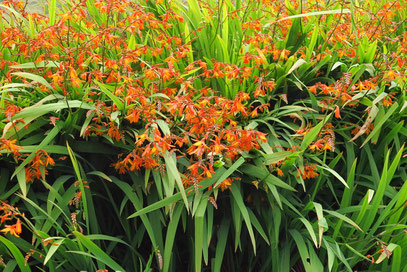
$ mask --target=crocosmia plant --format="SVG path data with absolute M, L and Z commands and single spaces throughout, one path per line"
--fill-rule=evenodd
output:
M 258 271 L 305 272 L 374 271 L 407 272 L 407 131 L 406 126 L 407 2 L 379 0 L 310 0 L 306 1 L 260 0 L 2 0 L 0 5 L 0 266 L 6 271 Z

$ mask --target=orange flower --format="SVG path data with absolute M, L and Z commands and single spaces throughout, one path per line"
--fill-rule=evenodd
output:
M 315 165 L 308 165 L 303 167 L 299 169 L 298 170 L 297 176 L 298 178 L 301 174 L 302 179 L 311 179 L 316 177 L 320 175 L 316 172 L 317 168 Z
M 79 78 L 75 69 L 71 68 L 70 69 L 69 73 L 70 79 L 71 81 L 73 86 L 76 87 L 80 87 L 80 83 L 83 83 L 84 81 L 79 79 Z
M 139 120 L 140 116 L 140 112 L 138 110 L 134 109 L 130 110 L 129 110 L 128 114 L 125 118 L 131 123 L 137 123 Z
M 230 178 L 228 178 L 224 180 L 219 186 L 220 187 L 222 192 L 227 189 L 230 188 L 231 184 L 232 186 L 232 179 Z
M 323 142 L 325 140 L 321 139 L 317 141 L 313 144 L 309 145 L 309 149 L 314 150 L 320 150 L 324 147 Z
M 46 151 L 42 150 L 37 150 L 36 155 L 31 161 L 28 167 L 25 167 L 25 171 L 26 179 L 27 182 L 31 182 L 35 179 L 33 178 L 40 179 L 42 175 L 40 167 L 46 167 L 50 166 L 55 165 L 55 164 L 54 160 L 50 157 Z M 45 170 L 45 175 L 47 174 L 47 170 Z
M 326 141 L 323 147 L 323 150 L 329 150 L 333 151 L 334 148 L 331 142 L 332 141 L 327 140 L 329 141 Z
M 389 80 L 390 81 L 395 79 L 396 77 L 397 79 L 398 74 L 399 73 L 397 73 L 390 69 L 390 70 L 385 72 L 383 76 L 385 80 Z
M 1 137 L 0 142 L 2 145 L 0 146 L 0 150 L 5 149 L 9 152 L 11 152 L 16 155 L 19 155 L 19 150 L 23 147 L 13 144 L 18 140 L 16 139 L 12 140 L 8 140 L 4 138 L 2 138 Z
M 19 218 L 18 217 L 16 224 L 12 225 L 5 225 L 5 228 L 1 230 L 0 231 L 6 234 L 9 233 L 11 234 L 9 235 L 15 235 L 13 236 L 19 237 L 19 233 L 20 235 L 22 231 L 22 228 L 21 223 Z
M 118 142 L 122 139 L 123 136 L 122 135 L 120 131 L 116 125 L 112 122 L 110 122 L 110 126 L 107 132 L 107 135 Z
M 335 118 L 340 119 L 341 119 L 340 110 L 339 106 L 336 106 L 335 113 Z

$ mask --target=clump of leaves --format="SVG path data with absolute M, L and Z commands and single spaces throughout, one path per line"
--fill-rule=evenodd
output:
M 385 268 L 390 262 L 392 271 L 401 271 L 401 260 L 405 258 L 403 229 L 406 223 L 404 205 L 406 200 L 404 159 L 405 77 L 405 1 L 392 2 L 290 1 L 119 1 L 115 0 L 49 1 L 47 16 L 26 12 L 24 1 L 11 0 L 1 3 L 0 99 L 0 152 L 2 162 L 0 184 L 4 209 L 0 254 L 10 270 L 17 266 L 24 272 L 36 267 L 53 271 L 106 270 L 180 270 L 201 271 L 204 264 L 214 270 L 289 271 L 293 269 L 341 271 Z

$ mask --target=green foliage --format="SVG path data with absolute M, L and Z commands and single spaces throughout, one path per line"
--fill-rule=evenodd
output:
M 26 12 L 24 2 L 13 0 L 2 3 L 0 62 L 0 162 L 0 263 L 6 271 L 111 271 L 407 271 L 403 260 L 407 259 L 407 230 L 406 113 L 405 76 L 407 59 L 405 27 L 406 1 L 242 1 L 238 0 L 200 1 L 119 1 L 113 0 L 47 1 L 46 16 Z

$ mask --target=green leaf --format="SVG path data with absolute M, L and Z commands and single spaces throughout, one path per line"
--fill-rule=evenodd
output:
M 97 81 L 94 82 L 99 86 L 101 91 L 109 97 L 118 108 L 121 111 L 123 111 L 125 107 L 123 102 L 109 90 L 109 86 L 105 84 L 101 83 Z
M 313 142 L 320 132 L 322 128 L 329 119 L 331 117 L 332 113 L 327 116 L 313 128 L 305 135 L 300 147 L 303 152 L 312 142 Z
M 292 237 L 293 237 L 296 244 L 303 264 L 306 271 L 312 271 L 310 266 L 309 259 L 310 258 L 308 250 L 304 240 L 300 233 L 296 230 L 294 229 L 290 229 L 289 231 Z
M 95 258 L 105 264 L 111 268 L 116 271 L 120 271 L 124 272 L 125 270 L 110 257 L 100 248 L 97 245 L 84 235 L 77 231 L 73 231 L 73 233 L 77 238 L 92 254 Z
M 230 218 L 225 216 L 222 220 L 218 233 L 218 242 L 216 246 L 215 258 L 214 267 L 214 272 L 220 272 L 224 255 L 229 230 L 230 226 Z
M 51 26 L 55 24 L 56 12 L 56 0 L 49 0 L 48 2 L 48 6 L 49 22 L 49 26 Z
M 366 230 L 370 227 L 374 220 L 379 210 L 380 205 L 383 201 L 385 193 L 394 174 L 394 173 L 399 165 L 400 160 L 404 149 L 404 145 L 398 152 L 389 168 L 388 165 L 390 151 L 388 151 L 385 160 L 383 167 L 383 171 L 380 180 L 377 190 L 372 200 L 370 210 L 369 210 L 365 219 L 361 224 L 362 228 Z
M 59 232 L 63 235 L 66 236 L 66 234 L 64 230 L 61 226 L 48 212 L 43 209 L 37 204 L 29 198 L 27 198 L 22 195 L 17 193 L 17 196 L 21 197 L 22 199 L 28 203 L 37 210 L 44 215 L 47 220 L 47 223 L 52 223 L 52 226 Z
M 82 125 L 80 133 L 80 136 L 83 137 L 85 136 L 85 132 L 88 127 L 88 126 L 92 120 L 95 114 L 95 112 L 91 112 L 87 118 L 85 120 Z
M 331 71 L 335 70 L 337 68 L 343 65 L 345 65 L 346 68 L 346 64 L 342 62 L 337 61 L 339 62 L 335 62 L 331 69 Z
M 271 184 L 292 191 L 296 191 L 293 187 L 283 181 L 274 175 L 269 172 L 264 166 L 256 166 L 252 164 L 248 163 L 245 163 L 240 169 L 242 172 L 252 177 L 258 178 L 259 179 L 267 184 Z
M 346 267 L 349 272 L 351 272 L 353 271 L 350 266 L 347 260 L 343 255 L 342 251 L 340 249 L 338 244 L 334 241 L 332 243 L 337 247 L 333 247 L 331 243 L 327 242 L 328 241 L 324 239 L 324 242 L 327 248 L 330 248 L 339 259 Z
M 142 202 L 129 184 L 122 181 L 113 176 L 111 178 L 114 183 L 123 191 L 135 207 L 139 211 L 132 215 L 127 218 L 129 219 L 133 217 L 140 216 L 144 226 L 148 233 L 154 248 L 157 244 L 154 231 L 149 219 L 145 214 L 146 213 L 176 202 L 174 200 L 178 201 L 177 196 L 178 195 L 174 195 L 157 202 L 143 209 L 142 206 Z M 180 193 L 178 196 L 180 200 L 181 198 Z M 164 201 L 164 206 L 163 204 Z
M 136 48 L 136 40 L 134 34 L 130 34 L 130 37 L 127 43 L 127 48 L 133 50 L 137 49 Z
M 17 176 L 18 183 L 21 191 L 24 197 L 26 197 L 27 191 L 27 187 L 26 176 L 25 171 L 19 171 L 16 176 Z
M 66 238 L 61 238 L 63 239 L 55 239 L 55 241 L 50 247 L 45 257 L 44 261 L 44 265 L 48 262 L 55 253 L 63 243 L 65 239 Z
M 401 271 L 402 255 L 402 250 L 400 246 L 395 247 L 392 252 L 392 258 L 391 256 L 392 261 L 391 266 L 391 272 L 396 272 Z
M 6 266 L 3 271 L 4 272 L 15 272 L 16 270 L 17 262 L 13 259 L 9 260 L 6 264 Z
M 196 272 L 200 272 L 202 267 L 202 260 L 203 244 L 204 228 L 203 230 L 204 220 L 204 215 L 207 205 L 208 201 L 206 198 L 202 198 L 198 207 L 195 217 L 195 237 L 194 241 L 195 245 L 195 270 Z
M 144 208 L 143 208 L 129 216 L 128 218 L 131 218 L 143 215 L 150 212 L 168 205 L 170 205 L 182 199 L 181 194 L 180 192 L 177 193 L 169 197 L 167 197 L 148 206 Z M 225 168 L 222 167 L 215 171 L 215 172 L 211 178 L 203 180 L 198 184 L 202 187 L 200 187 L 199 190 L 204 190 L 215 183 L 215 181 L 219 180 L 222 175 L 226 172 Z M 191 186 L 191 187 L 185 190 L 185 191 L 194 190 L 193 186 Z M 114 181 L 113 177 L 112 178 Z
M 1 93 L 7 92 L 15 89 L 16 90 L 20 90 L 20 89 L 17 88 L 33 88 L 33 86 L 28 84 L 20 83 L 12 83 L 8 84 L 5 85 L 1 86 L 0 85 L 0 89 L 9 89 L 0 92 Z M 25 91 L 23 90 L 21 90 L 21 91 Z
M 363 147 L 377 132 L 378 134 L 381 129 L 381 128 L 386 121 L 389 120 L 390 117 L 395 111 L 398 107 L 399 106 L 397 102 L 396 101 L 393 105 L 383 117 L 376 123 L 375 124 L 374 128 L 368 136 L 363 143 L 361 147 Z
M 155 120 L 158 125 L 163 132 L 165 136 L 166 134 L 167 136 L 171 134 L 171 133 L 170 129 L 168 125 L 164 120 L 158 119 L 156 120 Z
M 265 164 L 268 165 L 279 162 L 280 161 L 286 159 L 286 158 L 294 153 L 293 151 L 280 151 L 282 152 L 277 152 L 269 154 L 266 154 L 264 155 L 265 159 Z
M 352 12 L 348 9 L 337 9 L 337 10 L 319 11 L 315 12 L 311 12 L 303 14 L 298 14 L 290 16 L 285 17 L 280 19 L 279 21 L 287 20 L 292 19 L 305 17 L 312 16 L 326 15 L 333 14 L 341 14 L 348 13 Z
M 2 242 L 10 251 L 15 260 L 16 260 L 21 272 L 30 272 L 31 270 L 29 266 L 27 265 L 25 265 L 25 260 L 19 249 L 15 246 L 15 244 L 10 241 L 6 238 L 1 235 L 0 236 L 0 242 Z
M 328 171 L 332 174 L 339 180 L 340 180 L 342 184 L 344 184 L 345 187 L 349 189 L 349 187 L 345 180 L 334 170 L 328 166 L 325 165 L 325 166 L 318 165 L 317 167 Z
M 80 166 L 73 151 L 70 147 L 67 140 L 66 144 L 68 151 L 70 159 L 71 159 L 72 165 L 78 181 L 81 194 L 82 204 L 83 202 L 83 209 L 84 217 L 86 224 L 87 230 L 89 233 L 90 229 L 89 215 L 88 206 L 88 201 L 87 196 L 85 190 L 84 181 L 82 175 L 81 176 Z
M 98 171 L 90 171 L 92 172 L 88 172 L 87 175 L 95 175 L 100 177 L 110 182 L 112 182 L 112 179 L 102 172 Z
M 226 179 L 240 167 L 244 162 L 245 161 L 243 157 L 240 157 L 239 159 L 235 161 L 231 167 L 221 176 L 214 186 L 214 188 L 216 188 Z
M 59 154 L 68 155 L 68 152 L 66 147 L 64 146 L 54 145 L 50 145 L 44 146 L 41 148 L 38 146 L 40 145 L 32 145 L 28 146 L 22 146 L 22 148 L 18 151 L 21 153 L 30 153 L 35 152 L 40 149 L 41 149 L 45 151 L 50 154 Z M 0 153 L 3 153 L 3 151 L 0 151 Z
M 174 177 L 177 184 L 178 188 L 186 207 L 187 211 L 189 211 L 189 206 L 188 202 L 181 178 L 176 165 L 176 161 L 175 156 L 170 156 L 168 152 L 169 151 L 167 151 L 164 157 L 165 162 L 168 175 Z
M 256 254 L 256 244 L 252 227 L 251 221 L 246 207 L 243 201 L 243 199 L 242 195 L 238 186 L 235 182 L 233 182 L 230 189 L 234 199 L 241 213 L 246 224 L 253 247 L 254 254 Z
M 312 226 L 310 222 L 306 219 L 302 217 L 298 219 L 303 223 L 307 230 L 310 235 L 311 238 L 314 243 L 315 247 L 316 247 L 318 248 L 318 244 L 316 236 Z
M 16 69 L 28 69 L 47 68 L 52 68 L 59 67 L 59 62 L 51 61 L 41 61 L 37 63 L 33 62 L 24 63 L 16 65 L 10 66 L 11 68 Z
M 16 128 L 19 129 L 27 125 L 32 121 L 37 119 L 41 116 L 45 114 L 67 108 L 75 108 L 92 109 L 95 107 L 85 103 L 81 101 L 74 100 L 72 101 L 66 101 L 49 104 L 39 105 L 35 105 L 25 108 L 19 112 L 14 116 L 14 120 L 19 119 L 24 119 L 25 123 L 17 125 Z M 8 138 L 14 135 L 15 131 L 10 129 L 14 123 L 10 122 L 3 128 L 3 137 Z
M 315 46 L 319 35 L 319 25 L 316 23 L 314 27 L 313 33 L 311 37 L 311 40 L 308 46 L 307 45 L 306 54 L 306 58 L 305 58 L 308 63 L 310 60 Z
M 322 244 L 322 240 L 323 236 L 324 228 L 328 228 L 328 225 L 326 220 L 323 215 L 323 209 L 321 204 L 314 202 L 313 203 L 317 215 L 318 221 L 318 233 L 319 239 L 318 248 L 320 248 Z
M 344 215 L 341 214 L 335 211 L 326 210 L 324 209 L 325 212 L 331 214 L 333 216 L 337 217 L 337 218 L 342 220 L 353 226 L 360 231 L 363 232 L 363 230 L 353 221 Z
M 354 183 L 354 179 L 357 162 L 357 158 L 355 158 L 352 165 L 348 175 L 347 182 L 348 188 L 345 189 L 342 198 L 340 205 L 340 209 L 346 208 L 351 205 L 353 191 Z M 333 236 L 331 236 L 335 239 L 339 233 L 340 229 L 342 225 L 342 221 L 341 221 L 336 224 Z
M 163 271 L 166 272 L 169 270 L 172 252 L 175 237 L 179 221 L 183 206 L 181 205 L 176 205 L 173 212 L 172 217 L 167 229 L 167 233 L 165 241 L 163 264 Z
M 248 209 L 248 211 L 252 224 L 262 237 L 269 246 L 270 244 L 268 238 L 261 225 L 254 213 L 253 214 L 252 210 Z
M 267 182 L 267 178 L 265 182 L 266 183 L 271 192 L 280 208 L 281 209 L 283 209 L 282 204 L 280 197 L 280 195 L 278 191 L 277 190 L 276 186 L 270 182 Z
M 302 59 L 298 59 L 290 69 L 287 73 L 288 76 L 290 74 L 297 69 L 302 65 L 308 62 Z
M 19 13 L 12 8 L 9 7 L 2 4 L 0 4 L 0 7 L 5 9 L 13 13 L 16 17 L 17 18 L 19 19 L 26 24 L 27 24 L 27 19 L 25 18 Z
M 42 77 L 38 75 L 30 73 L 24 72 L 15 72 L 11 74 L 14 75 L 22 77 L 29 79 L 30 79 L 43 85 L 54 91 L 56 90 Z
M 327 253 L 328 257 L 328 271 L 331 272 L 332 270 L 335 258 L 334 257 L 334 253 L 332 249 L 330 248 L 332 247 L 326 246 Z M 325 240 L 324 241 L 326 244 Z

